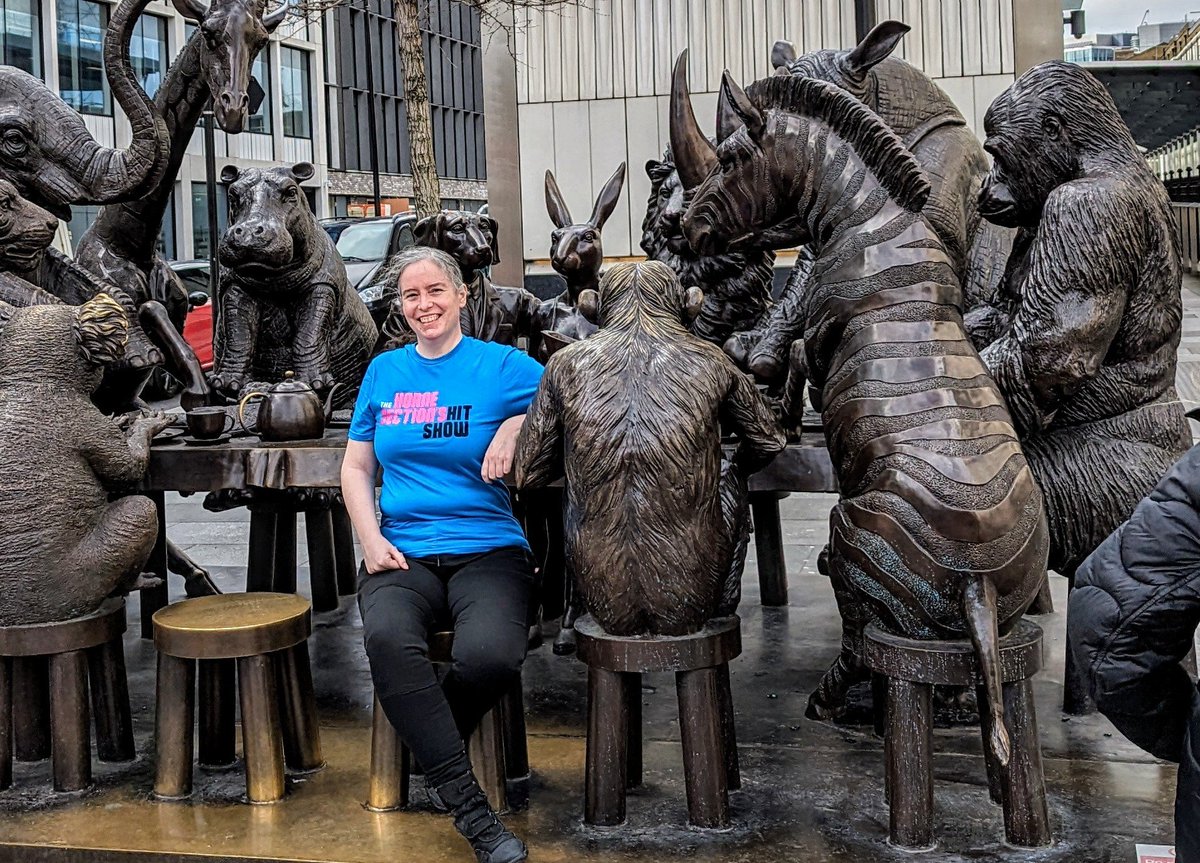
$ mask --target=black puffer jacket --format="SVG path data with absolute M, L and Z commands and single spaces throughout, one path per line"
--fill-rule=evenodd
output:
M 1079 568 L 1069 604 L 1068 627 L 1078 664 L 1085 670 L 1096 705 L 1127 738 L 1153 755 L 1180 763 L 1175 814 L 1177 859 L 1182 863 L 1200 863 L 1200 693 L 1179 663 L 1191 648 L 1200 619 L 1200 449 L 1199 445 L 1188 452 L 1137 507 L 1129 520 L 1108 537 Z

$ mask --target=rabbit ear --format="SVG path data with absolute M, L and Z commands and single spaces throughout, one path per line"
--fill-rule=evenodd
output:
M 569 210 L 562 196 L 552 172 L 547 169 L 545 177 L 545 189 L 547 210 L 551 220 L 557 228 L 564 228 L 574 223 Z
M 599 230 L 604 224 L 611 215 L 618 201 L 622 190 L 626 172 L 626 163 L 623 162 L 605 184 L 598 197 L 592 214 L 588 223 Z

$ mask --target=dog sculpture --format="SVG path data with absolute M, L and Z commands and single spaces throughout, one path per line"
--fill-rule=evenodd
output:
M 872 613 L 893 630 L 915 638 L 970 637 L 978 656 L 994 730 L 988 745 L 1000 765 L 1008 762 L 1009 742 L 1004 723 L 998 638 L 1018 621 L 1044 579 L 1048 538 L 1042 501 L 1000 392 L 967 337 L 961 316 L 961 291 L 951 258 L 922 212 L 931 188 L 919 164 L 881 119 L 843 90 L 813 79 L 780 76 L 752 85 L 748 96 L 726 74 L 720 99 L 744 124 L 720 143 L 711 157 L 718 166 L 697 190 L 682 224 L 690 242 L 700 252 L 718 251 L 737 238 L 780 247 L 811 243 L 814 253 L 811 290 L 805 293 L 803 366 L 810 381 L 821 389 L 823 425 L 842 496 L 831 514 L 831 575 L 843 620 L 843 651 L 810 700 L 809 714 L 825 719 L 841 709 L 848 684 L 866 675 L 861 660 L 861 630 Z

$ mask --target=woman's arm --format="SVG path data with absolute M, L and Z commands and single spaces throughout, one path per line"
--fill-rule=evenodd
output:
M 362 546 L 366 571 L 371 574 L 390 569 L 409 569 L 404 556 L 382 535 L 375 513 L 375 480 L 378 468 L 373 442 L 348 440 L 341 471 L 341 487 L 348 514 Z
M 525 413 L 506 419 L 498 428 L 483 458 L 481 476 L 486 483 L 504 479 L 512 468 L 518 436 L 525 418 Z

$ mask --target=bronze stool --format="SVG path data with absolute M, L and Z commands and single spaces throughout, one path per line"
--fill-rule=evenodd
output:
M 529 771 L 523 701 L 522 685 L 519 678 L 497 705 L 486 713 L 468 742 L 469 758 L 477 778 L 491 805 L 497 812 L 520 808 L 527 802 Z M 406 807 L 409 802 L 411 760 L 409 750 L 400 739 L 375 696 L 373 704 L 370 779 L 366 808 L 373 811 L 389 811 Z M 452 661 L 453 632 L 436 632 L 430 639 L 430 658 L 434 663 L 447 664 Z
M 1007 768 L 993 763 L 988 745 L 991 722 L 974 647 L 969 640 L 916 640 L 887 633 L 873 623 L 865 631 L 865 660 L 873 672 L 886 677 L 885 792 L 890 808 L 890 843 L 912 850 L 933 848 L 932 695 L 934 685 L 976 686 L 991 800 L 1002 805 L 1007 842 L 1020 847 L 1040 847 L 1050 844 L 1051 838 L 1031 678 L 1042 668 L 1042 629 L 1023 619 L 1000 641 L 1005 719 L 1011 742 L 1011 757 Z
M 158 650 L 155 796 L 166 799 L 184 798 L 192 792 L 193 726 L 196 702 L 196 662 L 201 666 L 200 759 L 202 764 L 230 763 L 234 757 L 233 669 L 236 662 L 248 798 L 251 803 L 273 803 L 284 796 L 284 767 L 297 772 L 313 772 L 323 765 L 307 642 L 311 629 L 311 606 L 305 598 L 287 594 L 258 593 L 216 595 L 185 600 L 157 611 L 153 618 L 155 644 Z
M 589 666 L 584 821 L 592 825 L 613 826 L 625 822 L 627 789 L 641 784 L 642 765 L 641 736 L 641 673 L 675 671 L 689 822 L 698 827 L 718 828 L 729 826 L 728 790 L 741 788 L 729 677 L 728 663 L 741 653 L 740 620 L 736 615 L 709 621 L 701 632 L 686 636 L 624 637 L 607 634 L 589 614 L 577 620 L 578 657 Z
M 51 756 L 55 791 L 77 791 L 91 785 L 89 675 L 94 709 L 98 752 L 101 761 L 129 761 L 135 756 L 122 636 L 126 629 L 125 600 L 110 597 L 94 613 L 69 620 L 48 623 L 0 627 L 0 790 L 11 786 L 14 742 L 26 744 L 21 760 L 38 760 Z M 49 737 L 44 736 L 45 720 L 41 708 L 48 679 Z

